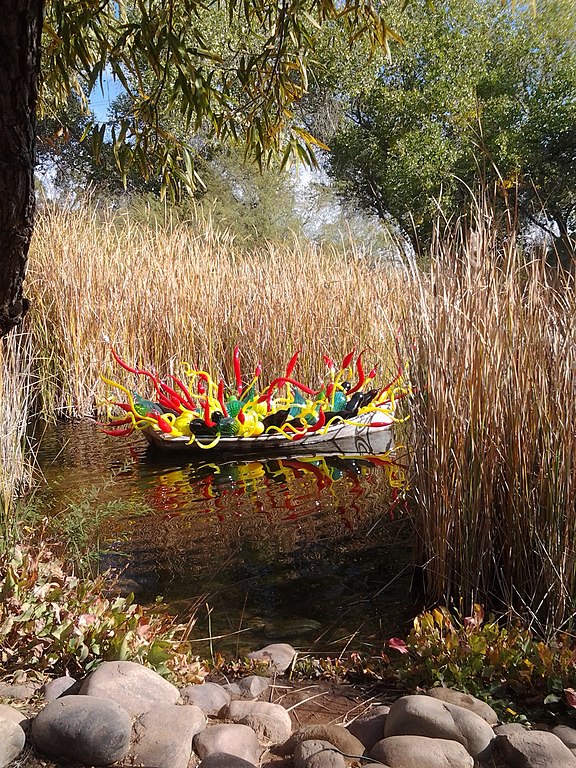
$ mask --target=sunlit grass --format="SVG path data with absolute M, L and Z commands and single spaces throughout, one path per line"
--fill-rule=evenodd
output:
M 0 342 L 0 527 L 0 550 L 3 551 L 11 546 L 17 533 L 17 513 L 15 507 L 15 501 L 19 493 L 27 486 L 30 479 L 30 469 L 29 458 L 26 451 L 26 429 L 28 421 L 31 401 L 30 354 L 29 340 L 14 330 Z
M 128 215 L 115 216 L 86 207 L 78 211 L 46 210 L 39 215 L 31 255 L 27 289 L 33 303 L 27 326 L 34 351 L 40 408 L 45 415 L 91 415 L 104 392 L 99 373 L 124 377 L 113 365 L 103 335 L 109 337 L 125 360 L 166 374 L 186 360 L 232 382 L 232 349 L 239 342 L 245 372 L 262 360 L 265 378 L 279 374 L 294 351 L 302 347 L 298 378 L 313 383 L 324 375 L 323 353 L 339 359 L 352 348 L 370 347 L 373 362 L 381 361 L 384 376 L 395 368 L 394 345 L 396 330 L 400 326 L 416 394 L 411 405 L 414 461 L 413 495 L 417 562 L 423 563 L 429 601 L 482 601 L 520 614 L 540 628 L 569 627 L 574 610 L 576 502 L 576 302 L 572 284 L 550 276 L 541 260 L 525 261 L 511 224 L 504 229 L 483 209 L 472 226 L 437 236 L 429 273 L 414 275 L 388 264 L 370 263 L 351 247 L 346 254 L 289 240 L 283 245 L 264 244 L 253 251 L 240 250 L 226 233 L 192 223 L 163 226 L 134 224 Z
M 409 339 L 416 339 L 413 370 L 417 393 L 413 405 L 415 471 L 414 490 L 419 562 L 426 563 L 426 587 L 430 600 L 464 600 L 468 608 L 476 600 L 521 614 L 524 619 L 548 630 L 572 624 L 576 583 L 575 555 L 576 505 L 576 306 L 573 284 L 549 274 L 542 259 L 525 261 L 511 224 L 505 233 L 483 209 L 469 231 L 464 228 L 435 242 L 430 279 L 422 279 Z
M 370 347 L 367 360 L 381 363 L 383 379 L 394 369 L 394 316 L 403 300 L 403 270 L 385 264 L 374 266 L 351 247 L 345 254 L 334 249 L 324 249 L 289 238 L 284 245 L 266 243 L 252 251 L 240 250 L 229 235 L 217 232 L 209 225 L 178 224 L 163 226 L 134 224 L 128 215 L 116 216 L 87 207 L 79 211 L 46 210 L 38 216 L 26 285 L 33 304 L 28 323 L 36 356 L 41 392 L 41 409 L 47 415 L 62 414 L 72 416 L 94 413 L 94 403 L 104 392 L 99 374 L 123 375 L 112 362 L 104 337 L 108 336 L 121 355 L 133 364 L 154 368 L 163 375 L 174 370 L 183 359 L 233 383 L 232 356 L 235 343 L 241 346 L 243 368 L 248 374 L 261 360 L 264 378 L 279 375 L 295 350 L 302 348 L 297 375 L 301 380 L 313 382 L 325 376 L 324 353 L 340 360 L 352 348 Z

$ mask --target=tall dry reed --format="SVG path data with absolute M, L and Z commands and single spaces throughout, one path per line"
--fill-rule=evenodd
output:
M 31 471 L 30 458 L 26 449 L 26 430 L 30 414 L 31 398 L 31 379 L 30 375 L 31 357 L 28 339 L 13 330 L 9 335 L 0 341 L 0 550 L 4 550 L 15 542 L 17 535 L 17 512 L 15 504 L 17 497 L 30 481 Z
M 243 369 L 248 373 L 262 360 L 265 376 L 279 375 L 295 349 L 303 348 L 297 374 L 303 380 L 315 381 L 326 373 L 322 353 L 338 358 L 353 348 L 372 347 L 366 358 L 392 368 L 394 313 L 404 297 L 402 270 L 368 263 L 359 253 L 349 250 L 347 254 L 290 240 L 277 246 L 268 242 L 250 252 L 236 247 L 232 237 L 205 224 L 143 225 L 132 222 L 129 215 L 115 215 L 87 206 L 75 211 L 46 209 L 37 218 L 26 287 L 33 304 L 27 323 L 36 355 L 41 392 L 41 408 L 46 415 L 63 414 L 75 416 L 94 412 L 94 402 L 105 393 L 99 374 L 122 378 L 126 376 L 113 363 L 102 335 L 108 336 L 121 355 L 131 363 L 156 369 L 161 375 L 178 368 L 180 360 L 205 367 L 233 383 L 232 360 L 234 344 L 241 344 Z
M 408 337 L 416 340 L 412 373 L 418 391 L 413 403 L 413 427 L 415 442 L 415 504 L 419 559 L 425 566 L 426 589 L 430 600 L 458 600 L 487 602 L 517 612 L 543 630 L 573 625 L 576 586 L 576 301 L 573 284 L 550 276 L 542 260 L 525 261 L 511 225 L 504 231 L 487 209 L 482 209 L 471 228 L 462 227 L 436 240 L 429 278 L 419 280 L 419 294 Z

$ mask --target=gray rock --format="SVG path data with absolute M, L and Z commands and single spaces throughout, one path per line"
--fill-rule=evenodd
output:
M 184 704 L 192 704 L 200 708 L 206 715 L 217 716 L 222 708 L 228 705 L 231 700 L 230 694 L 221 686 L 215 683 L 207 682 L 200 684 L 189 685 L 180 690 L 180 697 Z
M 40 692 L 46 701 L 52 701 L 67 693 L 72 693 L 72 689 L 77 685 L 77 681 L 73 678 L 69 676 L 63 676 L 50 681 L 41 687 Z
M 323 725 L 319 724 L 305 726 L 296 731 L 280 749 L 283 754 L 293 754 L 297 744 L 307 740 L 319 740 L 328 742 L 334 746 L 341 752 L 347 755 L 360 756 L 364 754 L 364 745 L 344 727 L 337 725 Z
M 217 752 L 207 755 L 200 763 L 198 768 L 255 768 L 254 764 L 236 756 L 227 753 Z
M 27 717 L 19 710 L 11 706 L 0 704 L 0 720 L 15 723 L 26 729 L 28 722 Z
M 253 699 L 257 698 L 269 688 L 270 682 L 268 678 L 260 675 L 253 675 L 240 679 L 238 682 L 239 687 L 244 697 Z
M 37 690 L 35 686 L 31 684 L 12 684 L 0 683 L 0 698 L 4 698 L 18 700 L 25 700 L 34 696 Z
M 473 768 L 474 760 L 461 743 L 452 740 L 409 735 L 388 737 L 378 742 L 370 752 L 370 756 L 376 760 L 397 768 Z
M 450 739 L 462 744 L 473 757 L 484 758 L 488 756 L 494 736 L 493 730 L 482 717 L 464 708 L 426 696 L 413 695 L 402 697 L 392 704 L 385 725 L 385 737 L 405 735 L 422 736 L 439 739 Z
M 105 662 L 89 675 L 82 685 L 80 691 L 80 695 L 93 696 L 111 699 L 119 704 L 133 717 L 137 717 L 158 704 L 176 704 L 181 696 L 178 689 L 152 670 L 137 663 L 124 661 Z
M 192 743 L 194 736 L 206 727 L 206 717 L 202 710 L 193 705 L 180 705 L 166 704 L 157 706 L 140 716 L 134 727 L 134 738 L 130 753 L 134 765 L 154 766 L 154 768 L 186 768 L 192 753 Z
M 558 725 L 552 729 L 552 733 L 558 737 L 568 748 L 572 750 L 576 749 L 576 729 L 570 727 L 565 725 Z
M 520 723 L 508 723 L 496 727 L 494 730 L 495 736 L 500 734 L 505 735 L 511 733 L 522 733 L 527 730 L 525 726 Z
M 239 722 L 253 729 L 260 742 L 272 744 L 284 743 L 290 735 L 292 729 L 287 729 L 285 724 L 276 717 L 260 713 L 253 713 L 242 718 Z
M 6 719 L 0 721 L 0 768 L 4 768 L 19 756 L 24 748 L 26 739 L 24 731 L 20 724 Z
M 331 750 L 323 750 L 311 756 L 305 763 L 305 768 L 345 768 L 346 764 L 346 759 L 333 749 Z
M 193 742 L 194 749 L 197 755 L 203 760 L 209 755 L 217 752 L 230 754 L 243 759 L 255 765 L 258 764 L 261 751 L 254 731 L 246 725 L 238 724 L 219 724 L 210 726 L 196 735 Z
M 89 696 L 70 695 L 49 702 L 32 722 L 32 736 L 39 751 L 61 758 L 96 766 L 110 765 L 126 756 L 129 748 L 132 723 L 129 714 L 117 703 L 108 699 Z
M 498 723 L 498 716 L 494 709 L 485 702 L 469 694 L 463 693 L 447 687 L 435 687 L 427 690 L 427 695 L 442 701 L 457 705 L 473 712 L 483 718 L 489 724 L 493 726 Z
M 284 735 L 275 741 L 284 742 L 289 738 L 292 730 L 292 725 L 290 716 L 286 709 L 280 705 L 267 702 L 257 701 L 247 701 L 239 700 L 237 701 L 231 701 L 230 704 L 221 711 L 221 717 L 236 722 L 241 722 L 248 716 L 262 716 L 276 720 L 279 728 Z
M 231 699 L 235 699 L 242 698 L 242 691 L 237 683 L 230 683 L 222 685 L 222 687 L 225 691 L 230 697 Z
M 225 684 L 222 688 L 231 696 L 247 699 L 255 699 L 268 689 L 270 684 L 268 679 L 260 675 L 252 675 L 229 684 Z
M 345 758 L 328 742 L 320 740 L 305 740 L 296 745 L 294 752 L 294 768 L 345 768 L 346 762 Z
M 390 709 L 388 705 L 381 705 L 372 708 L 365 714 L 357 718 L 346 727 L 349 732 L 361 741 L 367 751 L 368 751 L 379 741 L 384 737 L 384 731 L 386 719 Z
M 248 654 L 248 658 L 257 661 L 265 661 L 270 665 L 271 669 L 283 674 L 294 661 L 296 654 L 296 650 L 290 645 L 286 643 L 275 643 L 266 646 L 259 650 Z
M 503 757 L 511 768 L 576 768 L 576 757 L 566 745 L 557 736 L 550 732 L 526 730 L 522 733 L 518 732 L 497 735 L 495 742 L 497 753 Z

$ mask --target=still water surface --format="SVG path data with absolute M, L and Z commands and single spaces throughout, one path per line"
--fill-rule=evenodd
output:
M 213 642 L 214 649 L 238 653 L 274 641 L 288 641 L 299 647 L 325 652 L 380 643 L 400 630 L 416 610 L 409 597 L 411 552 L 407 522 L 395 488 L 403 479 L 402 458 L 394 455 L 216 463 L 208 459 L 193 462 L 172 457 L 166 459 L 149 451 L 141 437 L 113 438 L 100 433 L 94 424 L 87 422 L 47 428 L 40 442 L 40 465 L 47 483 L 42 495 L 53 511 L 82 501 L 89 516 L 108 512 L 101 524 L 101 567 L 118 569 L 136 590 L 138 600 L 147 603 L 161 594 L 170 611 L 185 619 L 196 609 L 198 652 L 206 651 L 206 636 L 225 636 Z

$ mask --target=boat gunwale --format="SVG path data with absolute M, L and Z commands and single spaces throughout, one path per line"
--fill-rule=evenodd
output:
M 187 435 L 173 437 L 151 427 L 147 427 L 142 431 L 149 445 L 162 451 L 194 453 L 207 455 L 220 453 L 241 455 L 258 453 L 264 455 L 267 451 L 275 453 L 280 450 L 293 454 L 312 449 L 321 450 L 324 445 L 328 451 L 331 447 L 333 452 L 338 453 L 338 441 L 360 440 L 367 435 L 379 435 L 392 430 L 394 422 L 389 413 L 375 410 L 357 416 L 353 423 L 341 421 L 330 426 L 326 431 L 306 434 L 302 437 L 292 441 L 283 434 L 269 434 L 251 437 L 221 436 L 214 446 L 208 447 L 213 438 L 200 442 L 197 437 L 192 443 Z M 389 423 L 371 426 L 371 422 L 377 417 L 388 420 Z

